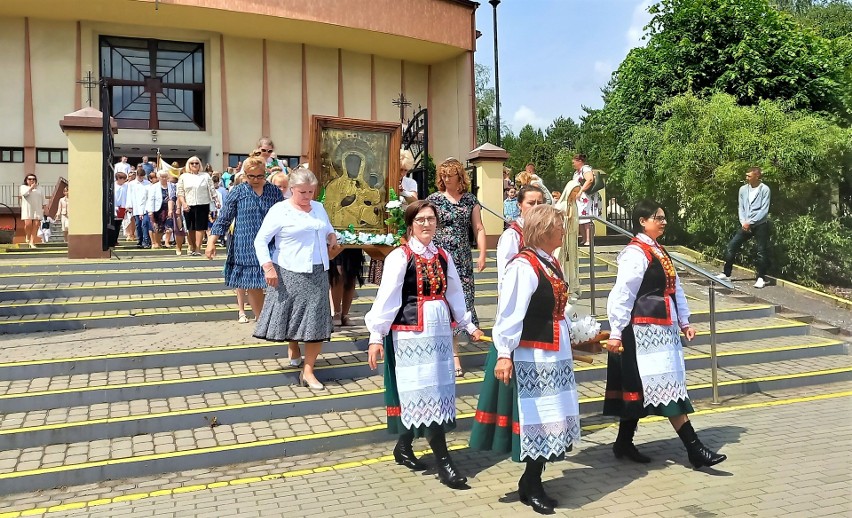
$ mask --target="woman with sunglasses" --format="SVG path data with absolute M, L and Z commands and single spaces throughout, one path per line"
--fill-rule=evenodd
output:
M 408 237 L 407 243 L 393 250 L 385 260 L 381 282 L 372 308 L 365 316 L 365 323 L 370 334 L 368 357 L 370 367 L 375 370 L 379 358 L 384 356 L 385 401 L 387 409 L 387 428 L 390 433 L 400 435 L 393 453 L 396 462 L 414 471 L 422 471 L 428 467 L 414 455 L 412 444 L 414 437 L 426 437 L 436 457 L 440 482 L 454 489 L 465 488 L 467 480 L 452 463 L 447 448 L 445 432 L 455 428 L 456 412 L 452 321 L 468 332 L 475 341 L 483 334 L 471 320 L 471 313 L 466 309 L 461 281 L 452 256 L 433 242 L 438 221 L 438 211 L 428 200 L 418 200 L 409 205 L 404 214 Z
M 484 270 L 486 263 L 486 239 L 481 217 L 481 209 L 475 196 L 469 192 L 470 179 L 461 162 L 454 158 L 449 158 L 437 167 L 436 184 L 438 191 L 426 197 L 437 209 L 439 220 L 439 226 L 435 233 L 435 242 L 452 256 L 460 277 L 463 288 L 466 308 L 471 314 L 472 322 L 478 326 L 479 322 L 474 304 L 475 298 L 475 290 L 471 252 L 471 236 L 473 236 L 479 251 L 477 262 L 478 272 Z M 457 378 L 464 375 L 458 355 L 458 336 L 465 330 L 458 328 L 454 330 L 455 370 Z
M 211 203 L 215 203 L 217 208 L 221 208 L 215 195 L 215 191 L 211 176 L 202 170 L 202 164 L 199 157 L 194 156 L 186 161 L 185 173 L 180 175 L 177 185 L 177 195 L 179 204 L 185 213 L 186 228 L 188 235 L 189 256 L 201 256 L 200 252 L 208 226 L 208 221 Z
M 229 192 L 224 205 L 212 227 L 205 254 L 208 259 L 213 259 L 216 255 L 216 245 L 221 236 L 226 236 L 233 222 L 234 232 L 230 240 L 224 268 L 225 283 L 230 288 L 237 290 L 246 290 L 249 303 L 256 320 L 262 309 L 266 282 L 255 252 L 254 239 L 259 231 L 264 218 L 274 204 L 284 199 L 280 190 L 265 180 L 265 169 L 263 161 L 258 158 L 248 158 L 244 165 L 246 182 L 240 184 Z M 242 310 L 238 316 L 239 323 L 247 323 L 248 319 Z
M 696 469 L 721 463 L 726 457 L 705 447 L 698 438 L 687 415 L 694 411 L 687 393 L 684 357 L 680 334 L 690 341 L 695 337 L 696 331 L 689 323 L 690 314 L 680 280 L 669 254 L 658 242 L 667 227 L 666 212 L 659 203 L 644 199 L 635 206 L 632 214 L 634 237 L 617 258 L 618 270 L 616 282 L 608 298 L 607 311 L 611 334 L 606 346 L 608 351 L 607 378 L 603 414 L 620 417 L 618 436 L 612 448 L 616 458 L 625 457 L 633 462 L 648 463 L 651 459 L 638 451 L 632 441 L 639 419 L 648 415 L 657 415 L 667 417 L 687 449 L 689 461 Z
M 35 174 L 29 174 L 25 176 L 24 183 L 20 188 L 21 204 L 21 218 L 24 224 L 25 232 L 25 240 L 30 248 L 36 248 L 35 241 L 37 232 L 41 225 L 45 208 L 45 197 L 39 187 L 37 178 Z

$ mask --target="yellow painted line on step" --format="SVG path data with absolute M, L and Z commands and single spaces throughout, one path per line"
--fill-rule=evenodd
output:
M 224 285 L 224 279 L 184 279 L 179 283 L 168 284 L 164 285 L 162 281 L 154 280 L 145 280 L 151 282 L 144 284 L 113 284 L 89 286 L 69 286 L 65 285 L 70 283 L 61 283 L 64 285 L 53 284 L 44 284 L 40 287 L 26 288 L 19 288 L 3 291 L 4 295 L 15 293 L 25 293 L 33 291 L 54 290 L 83 290 L 136 288 L 154 286 L 162 287 L 165 286 L 183 286 L 199 284 L 217 284 Z M 234 293 L 231 288 L 230 293 Z
M 363 397 L 382 393 L 384 389 L 369 389 L 345 393 L 317 395 L 306 398 L 293 398 L 210 407 L 108 418 L 50 424 L 35 426 L 0 430 L 0 436 L 116 423 L 171 417 L 201 415 L 212 415 L 218 412 L 235 411 L 263 407 L 283 406 L 338 399 L 342 400 L 357 397 Z M 718 357 L 730 357 L 808 348 L 827 347 L 844 343 L 836 340 L 828 340 L 821 343 L 785 346 L 774 348 L 767 348 L 720 353 Z M 821 371 L 757 378 L 746 380 L 752 382 L 771 381 L 815 375 L 833 374 L 852 371 L 852 367 Z M 606 364 L 599 363 L 594 365 L 579 365 L 575 367 L 575 372 L 606 369 Z M 463 385 L 483 382 L 483 376 L 456 380 L 457 385 Z M 686 361 L 710 358 L 709 354 L 702 353 L 684 356 Z M 125 387 L 123 385 L 82 388 L 78 391 L 99 390 Z M 460 352 L 461 356 L 486 355 L 487 351 Z M 733 385 L 744 382 L 741 380 L 729 380 L 720 382 L 720 386 Z M 580 403 L 600 401 L 602 397 L 580 399 Z M 284 370 L 258 372 L 257 374 L 262 375 L 288 372 Z M 702 389 L 712 386 L 706 383 L 688 387 L 692 389 Z M 345 366 L 354 367 L 367 365 L 367 362 L 356 362 Z M 318 370 L 335 368 L 341 365 L 316 366 Z M 248 373 L 234 376 L 249 376 L 254 374 Z M 161 382 L 148 382 L 145 384 L 158 384 Z M 78 389 L 62 389 L 67 392 Z M 62 391 L 52 391 L 52 393 L 62 393 Z M 169 380 L 177 383 L 182 380 Z M 7 395 L 11 398 L 17 395 Z M 295 372 L 295 368 L 288 371 Z M 227 377 L 216 378 L 227 379 Z
M 19 518 L 56 512 L 96 507 L 110 504 L 163 496 L 168 496 L 191 493 L 220 488 L 276 480 L 303 477 L 333 471 L 342 471 L 392 461 L 394 455 L 383 455 L 366 459 L 319 466 L 314 468 L 298 469 L 262 476 L 247 477 L 204 484 L 197 484 L 175 488 L 128 494 L 105 498 L 74 502 L 48 507 L 39 507 L 26 510 L 0 513 L 0 518 Z M 833 393 L 719 407 L 705 409 L 694 412 L 693 416 L 706 415 L 767 408 L 835 399 L 852 397 L 852 390 Z M 588 433 L 616 426 L 613 422 L 581 427 L 584 432 Z M 666 421 L 667 417 L 651 416 L 643 419 L 645 423 Z M 455 451 L 467 449 L 465 445 L 453 445 L 448 449 Z M 419 456 L 431 453 L 428 449 L 415 452 Z M 368 429 L 382 429 L 386 425 L 376 425 Z M 473 414 L 464 414 L 464 418 L 470 418 Z
M 157 351 L 147 351 L 135 353 L 118 353 L 112 354 L 65 358 L 21 361 L 0 363 L 0 368 L 69 362 L 118 359 L 162 355 L 171 355 L 187 353 L 215 352 L 226 349 L 244 349 L 248 348 L 286 345 L 286 342 L 264 342 L 252 344 L 237 344 L 185 349 L 180 349 Z M 719 312 L 730 312 L 765 309 L 773 307 L 769 305 L 750 305 L 748 306 L 737 306 L 729 308 L 719 308 Z M 332 336 L 329 342 L 355 341 L 367 339 L 368 334 L 357 334 L 359 335 Z M 32 319 L 28 320 L 0 322 L 0 325 L 28 322 L 44 322 L 70 319 Z M 76 317 L 80 319 L 128 318 L 132 315 L 120 315 L 106 315 L 86 317 Z M 726 331 L 722 330 L 716 331 L 720 333 L 735 331 L 770 329 L 776 326 L 769 326 L 764 328 L 747 328 Z M 693 315 L 702 314 L 708 314 L 710 310 L 700 310 L 692 313 Z M 142 315 L 147 316 L 167 313 L 153 313 L 136 313 L 136 317 Z M 231 311 L 233 310 L 200 310 L 197 312 L 210 312 Z M 600 316 L 595 319 L 603 323 L 608 319 L 604 316 Z M 809 325 L 794 321 L 784 320 L 786 322 L 802 325 Z M 491 330 L 492 326 L 482 326 L 483 331 Z M 696 334 L 710 334 L 703 331 Z

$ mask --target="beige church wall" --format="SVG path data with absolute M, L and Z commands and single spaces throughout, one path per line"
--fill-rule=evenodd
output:
M 410 62 L 405 62 L 404 66 L 405 78 L 405 95 L 411 104 L 408 114 L 409 119 L 416 113 L 418 107 L 427 108 L 428 98 L 428 66 Z
M 262 126 L 262 65 L 262 40 L 230 37 L 225 35 L 224 42 L 226 87 L 230 148 L 227 152 L 247 153 L 254 149 L 257 139 L 261 136 Z M 217 77 L 220 72 L 217 64 L 214 68 Z
M 308 116 L 317 115 L 338 116 L 338 53 L 337 49 L 307 46 L 305 50 L 308 109 Z M 302 154 L 307 155 L 307 149 Z
M 273 140 L 278 154 L 283 155 L 297 156 L 301 155 L 301 134 L 302 130 L 301 115 L 302 106 L 301 75 L 302 58 L 301 53 L 301 45 L 295 44 L 267 41 L 267 67 L 269 98 L 270 122 L 270 136 Z M 228 96 L 233 95 L 229 89 Z M 237 116 L 233 113 L 231 117 Z M 262 136 L 258 134 L 256 138 Z
M 0 99 L 0 119 L 3 123 L 0 127 L 0 146 L 22 147 L 24 139 L 23 129 L 24 111 L 24 18 L 0 18 L 0 51 L 0 68 L 4 85 Z M 14 181 L 19 182 L 23 177 L 23 164 L 0 164 L 0 183 L 9 182 L 8 170 L 20 170 L 21 178 Z
M 459 130 L 458 123 L 459 119 L 458 115 L 459 107 L 458 97 L 457 70 L 453 60 L 432 65 L 431 81 L 432 93 L 432 103 L 430 112 L 430 145 L 435 163 L 439 164 L 449 156 L 453 156 L 460 159 L 466 157 L 466 152 L 462 158 L 457 141 Z
M 456 115 L 458 121 L 457 132 L 459 151 L 457 157 L 466 157 L 476 146 L 474 137 L 475 131 L 473 77 L 473 53 L 469 52 L 454 59 L 457 72 L 457 94 L 458 110 Z
M 342 55 L 342 74 L 344 105 L 344 113 L 345 117 L 367 120 L 371 119 L 371 55 L 352 52 L 343 50 Z
M 74 96 L 76 76 L 76 23 L 53 21 L 41 19 L 29 19 L 30 38 L 34 124 L 36 142 L 38 147 L 67 148 L 67 139 L 57 123 L 67 114 L 74 111 Z
M 376 55 L 375 60 L 376 94 L 376 112 L 377 120 L 395 122 L 400 122 L 399 109 L 391 102 L 398 97 L 401 90 L 401 64 L 400 60 L 384 58 Z

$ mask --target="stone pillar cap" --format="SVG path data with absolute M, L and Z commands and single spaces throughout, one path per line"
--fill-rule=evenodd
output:
M 98 131 L 102 130 L 103 126 L 103 113 L 92 107 L 85 107 L 72 113 L 66 115 L 58 122 L 64 133 L 69 130 Z M 118 132 L 117 124 L 114 118 L 110 117 L 110 126 L 114 134 Z
M 468 156 L 468 160 L 479 160 L 483 159 L 506 160 L 511 156 L 505 149 L 490 143 L 484 143 L 470 152 Z

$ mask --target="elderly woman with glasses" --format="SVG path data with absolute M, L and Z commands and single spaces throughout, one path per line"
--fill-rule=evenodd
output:
M 325 387 L 317 379 L 314 372 L 315 361 L 321 349 L 322 342 L 329 339 L 333 330 L 329 297 L 328 271 L 330 259 L 342 250 L 322 203 L 313 200 L 318 184 L 316 176 L 309 169 L 299 169 L 290 174 L 291 198 L 275 205 L 269 210 L 254 240 L 255 252 L 268 286 L 263 307 L 254 332 L 255 337 L 274 341 L 305 342 L 306 346 L 303 371 L 300 375 L 300 384 L 315 390 L 321 390 Z M 273 253 L 269 249 L 269 241 L 274 238 L 275 242 Z
M 226 202 L 212 228 L 205 252 L 207 258 L 212 259 L 217 255 L 216 244 L 219 239 L 227 234 L 233 223 L 234 231 L 229 243 L 224 269 L 225 282 L 228 287 L 237 290 L 246 290 L 249 303 L 256 319 L 261 313 L 264 298 L 263 291 L 266 286 L 266 282 L 255 252 L 254 240 L 266 215 L 275 204 L 284 199 L 280 190 L 265 181 L 265 168 L 262 160 L 258 158 L 248 158 L 244 163 L 246 181 L 233 188 L 226 198 Z M 237 320 L 243 324 L 249 321 L 241 309 Z
M 671 257 L 657 241 L 664 233 L 667 224 L 665 211 L 659 203 L 643 199 L 635 207 L 632 213 L 634 237 L 617 258 L 618 270 L 616 282 L 608 298 L 607 311 L 611 332 L 608 342 L 607 381 L 603 414 L 620 417 L 619 432 L 612 449 L 616 458 L 626 457 L 633 462 L 648 463 L 651 459 L 638 451 L 632 441 L 639 419 L 651 414 L 667 417 L 686 447 L 689 461 L 696 469 L 721 463 L 726 457 L 705 447 L 698 438 L 687 415 L 694 411 L 687 393 L 684 356 L 680 335 L 691 341 L 697 334 L 689 322 L 690 313 L 682 286 Z
M 24 223 L 26 243 L 32 248 L 36 248 L 35 243 L 35 238 L 42 221 L 45 208 L 45 197 L 38 185 L 38 181 L 35 174 L 30 174 L 25 176 L 24 183 L 20 188 L 21 204 L 21 218 Z
M 436 181 L 437 192 L 426 197 L 436 207 L 439 219 L 439 226 L 435 234 L 435 242 L 452 256 L 460 277 L 463 288 L 466 308 L 472 314 L 472 322 L 478 326 L 479 322 L 474 305 L 475 291 L 471 253 L 471 235 L 474 236 L 478 250 L 477 269 L 481 272 L 486 266 L 486 241 L 485 232 L 481 217 L 481 209 L 475 196 L 469 192 L 470 180 L 462 164 L 456 158 L 449 158 L 438 166 Z M 454 360 L 456 376 L 464 375 L 457 353 L 457 337 L 453 344 L 456 351 Z M 453 332 L 457 336 L 465 330 L 458 328 Z
M 211 176 L 202 170 L 201 160 L 196 155 L 186 161 L 186 172 L 180 175 L 177 185 L 177 195 L 179 203 L 185 213 L 186 229 L 188 233 L 189 256 L 201 256 L 200 252 L 208 226 L 208 221 L 211 203 L 215 203 L 217 208 L 220 208 Z
M 454 489 L 465 487 L 467 480 L 453 465 L 447 449 L 445 431 L 455 428 L 456 412 L 451 322 L 468 331 L 475 341 L 483 334 L 471 320 L 471 315 L 465 306 L 461 281 L 452 256 L 433 242 L 438 220 L 437 208 L 428 200 L 419 200 L 409 205 L 403 215 L 409 233 L 407 243 L 392 251 L 385 260 L 381 283 L 371 310 L 365 315 L 365 323 L 370 334 L 368 358 L 370 367 L 376 370 L 378 357 L 384 356 L 385 399 L 387 410 L 387 426 L 390 433 L 400 435 L 393 453 L 396 462 L 414 471 L 424 470 L 428 467 L 415 456 L 411 445 L 415 436 L 427 438 L 436 458 L 438 476 L 442 483 Z

